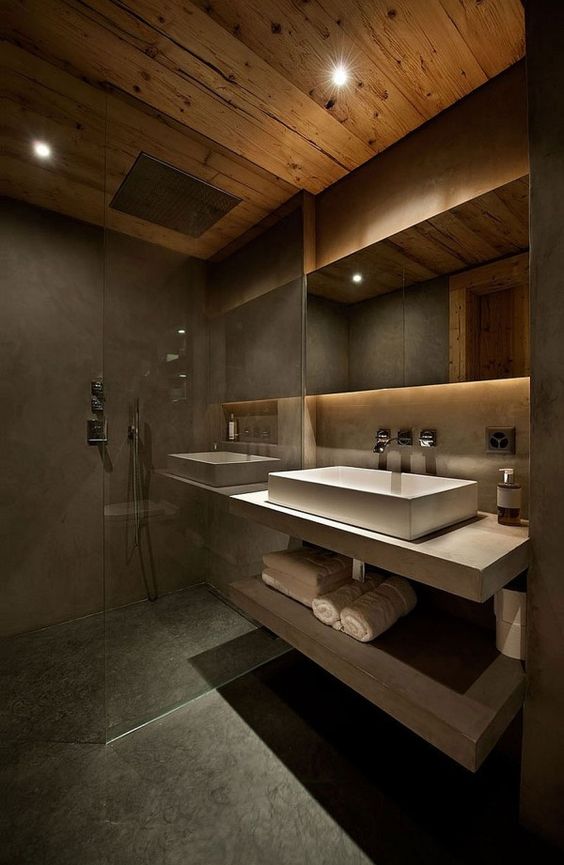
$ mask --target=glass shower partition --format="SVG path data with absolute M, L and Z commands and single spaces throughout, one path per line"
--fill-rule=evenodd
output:
M 209 465 L 206 454 L 249 452 L 284 451 L 283 465 L 301 465 L 303 294 L 300 243 L 295 250 L 296 280 L 291 288 L 279 288 L 279 298 L 257 300 L 254 306 L 235 300 L 221 308 L 215 301 L 223 273 L 236 262 L 213 266 L 195 254 L 201 248 L 190 234 L 170 226 L 166 207 L 139 168 L 143 157 L 159 160 L 174 170 L 192 173 L 190 130 L 148 113 L 141 103 L 117 101 L 109 94 L 107 123 L 103 343 L 103 410 L 99 415 L 108 424 L 104 463 L 104 534 L 106 637 L 106 734 L 109 741 L 169 712 L 287 650 L 285 645 L 240 613 L 229 601 L 229 582 L 259 568 L 262 551 L 286 546 L 289 538 L 238 523 L 229 513 L 229 494 L 257 487 L 244 482 L 234 486 L 231 478 L 202 476 L 196 472 Z M 265 342 L 260 325 L 272 328 L 272 315 L 283 314 L 282 327 L 291 322 L 293 345 L 277 343 L 278 356 L 269 362 L 287 371 L 285 387 L 257 393 L 232 388 L 232 382 L 249 376 L 239 368 L 242 355 L 264 373 Z M 228 441 L 223 420 L 231 400 L 246 401 L 294 405 L 280 408 L 275 429 L 265 415 L 258 424 L 260 441 Z M 199 214 L 184 214 L 186 224 L 191 224 Z M 183 200 L 180 210 L 198 205 Z

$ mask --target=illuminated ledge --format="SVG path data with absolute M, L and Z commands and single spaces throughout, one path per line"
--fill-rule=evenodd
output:
M 520 662 L 496 654 L 493 635 L 454 618 L 428 610 L 418 609 L 371 644 L 363 644 L 319 622 L 309 609 L 269 588 L 257 578 L 246 578 L 230 585 L 230 597 L 237 606 L 391 716 L 469 770 L 476 771 L 521 707 L 524 695 L 525 679 Z
M 232 496 L 230 500 L 230 511 L 295 538 L 299 538 L 425 584 L 474 601 L 484 602 L 528 567 L 528 526 L 510 527 L 498 525 L 495 515 L 480 513 L 477 518 L 414 541 L 403 540 L 269 503 L 266 490 Z

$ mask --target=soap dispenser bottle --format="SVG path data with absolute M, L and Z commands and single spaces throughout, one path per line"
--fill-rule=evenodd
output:
M 520 517 L 521 507 L 521 485 L 515 482 L 514 477 L 514 469 L 510 468 L 503 468 L 498 470 L 503 474 L 503 480 L 497 485 L 497 501 L 498 523 L 511 526 L 519 526 L 521 523 Z
M 233 412 L 230 415 L 228 425 L 228 441 L 235 441 L 237 436 L 237 428 L 236 419 Z

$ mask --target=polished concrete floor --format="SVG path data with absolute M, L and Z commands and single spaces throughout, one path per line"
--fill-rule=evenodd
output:
M 101 743 L 179 706 L 285 652 L 288 646 L 256 626 L 226 603 L 205 584 L 199 584 L 162 597 L 153 603 L 142 602 L 93 616 L 4 640 L 0 644 L 0 741 L 50 741 L 70 743 Z
M 518 772 L 507 743 L 496 751 L 475 777 L 455 765 L 303 657 L 293 651 L 109 745 L 26 742 L 1 746 L 0 784 L 4 795 L 0 818 L 0 862 L 4 865 L 247 865 L 440 865 L 562 863 L 562 858 L 527 835 L 517 824 Z

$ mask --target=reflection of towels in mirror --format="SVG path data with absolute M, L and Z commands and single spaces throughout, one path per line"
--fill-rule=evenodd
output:
M 398 576 L 394 576 L 384 582 L 374 590 L 360 596 L 352 605 L 345 608 L 341 614 L 342 629 L 350 636 L 364 643 L 373 640 L 393 625 L 401 617 L 409 613 L 416 605 L 416 596 L 409 582 Z
M 325 624 L 338 630 L 342 630 L 341 617 L 342 610 L 351 604 L 362 595 L 376 588 L 384 580 L 384 576 L 373 572 L 364 582 L 350 581 L 335 590 L 314 599 L 312 605 L 314 615 Z

